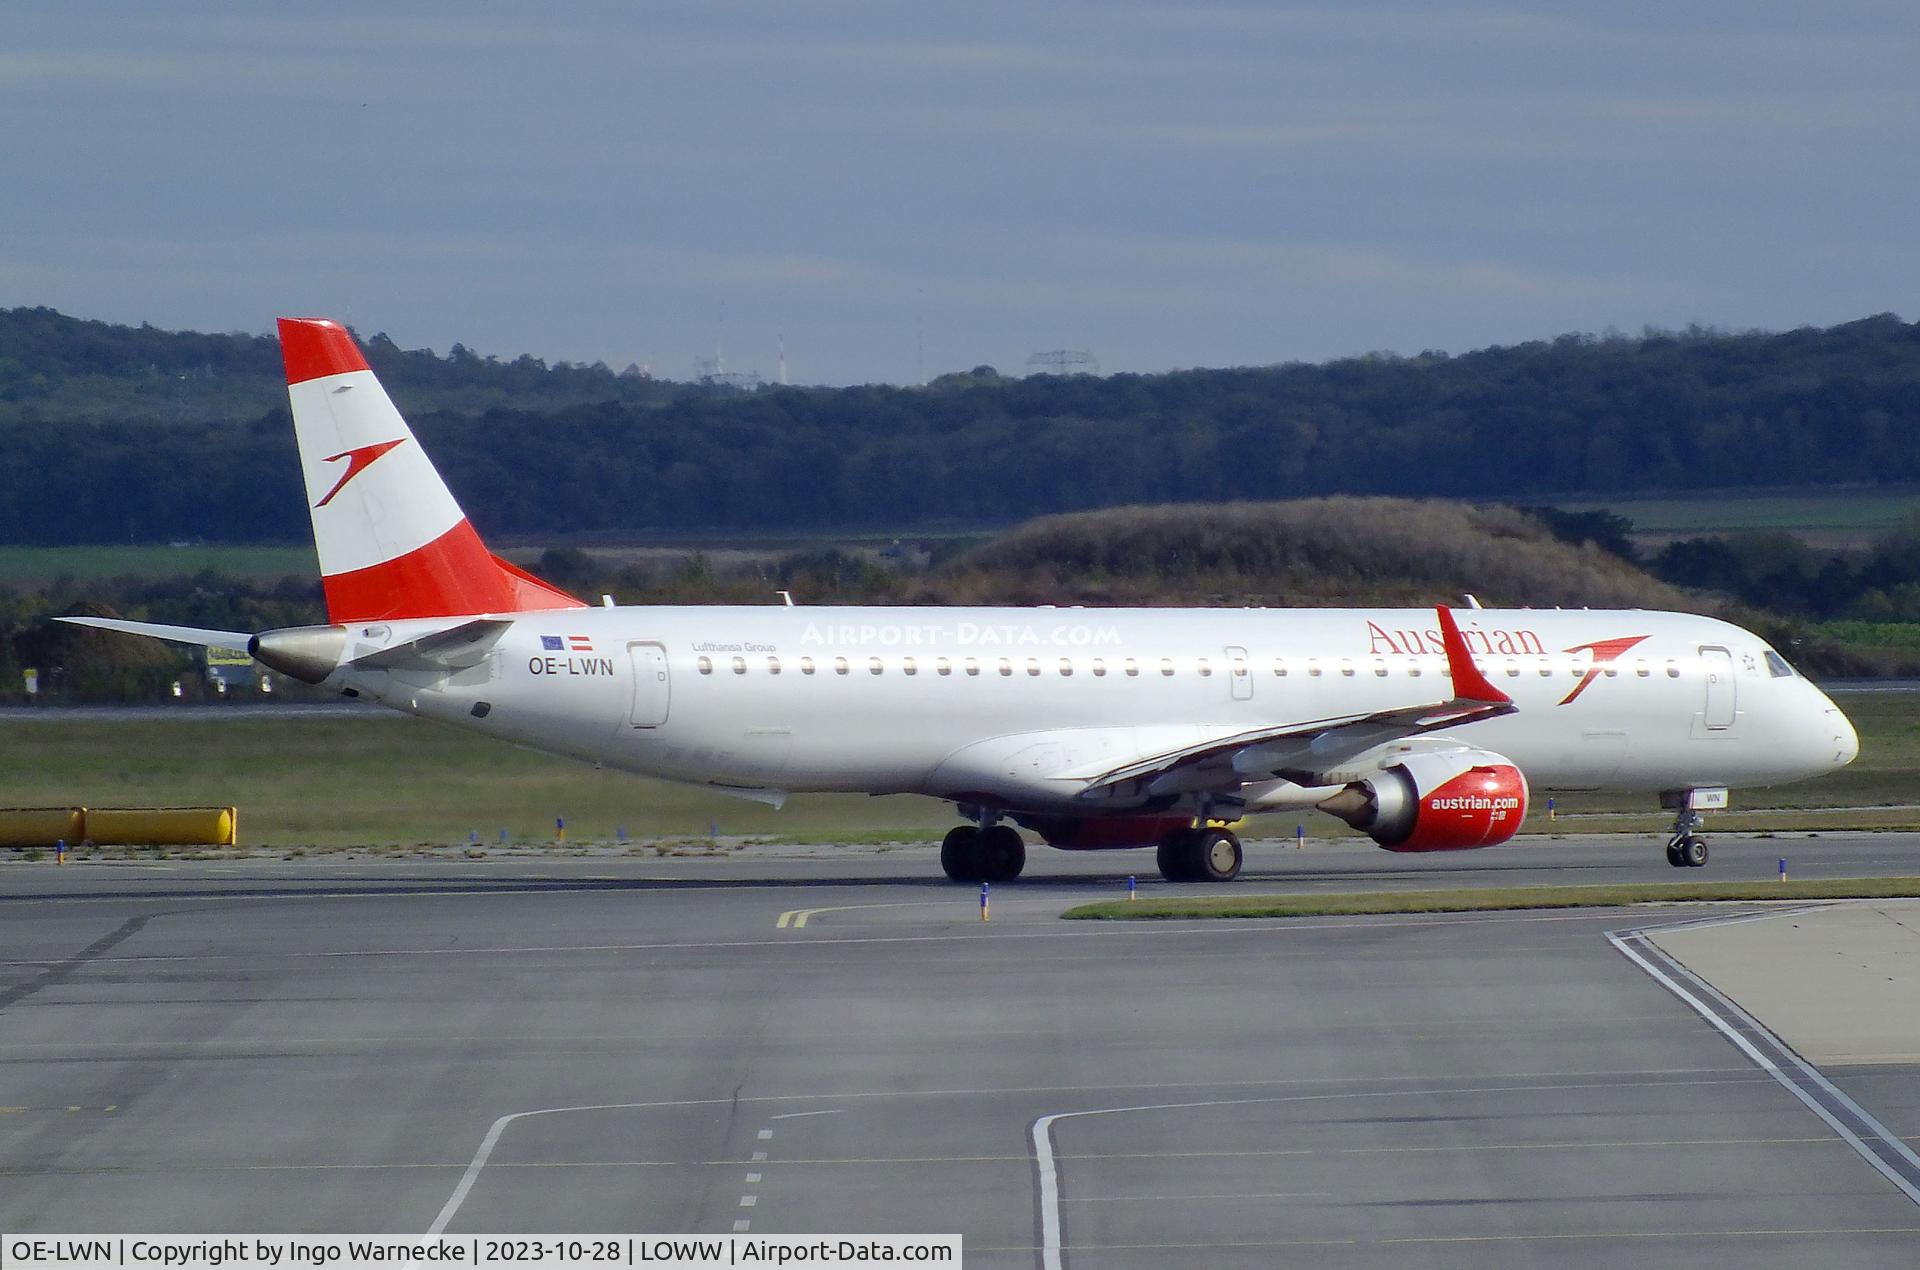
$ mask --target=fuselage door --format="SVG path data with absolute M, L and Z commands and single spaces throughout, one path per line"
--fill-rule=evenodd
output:
M 1239 646 L 1229 646 L 1224 649 L 1232 700 L 1250 700 L 1253 692 L 1252 676 L 1247 649 Z
M 1707 729 L 1726 729 L 1734 725 L 1736 714 L 1736 685 L 1733 659 L 1727 648 L 1703 646 L 1699 649 L 1705 674 L 1705 704 L 1703 722 Z
M 632 697 L 629 716 L 629 724 L 635 728 L 651 728 L 660 726 L 667 719 L 670 702 L 670 685 L 666 652 L 662 644 L 647 642 L 628 643 L 632 677 Z

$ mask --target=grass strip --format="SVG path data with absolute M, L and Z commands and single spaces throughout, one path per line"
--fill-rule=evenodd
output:
M 1062 917 L 1074 920 L 1132 920 L 1279 917 L 1454 912 L 1620 906 L 1695 901 L 1814 900 L 1820 899 L 1920 897 L 1920 876 L 1820 880 L 1520 887 L 1318 894 L 1216 896 L 1095 902 L 1067 910 Z

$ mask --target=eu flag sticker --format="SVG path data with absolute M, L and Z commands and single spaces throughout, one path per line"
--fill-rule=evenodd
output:
M 546 651 L 564 651 L 565 645 L 562 637 L 551 635 L 540 636 L 542 649 Z

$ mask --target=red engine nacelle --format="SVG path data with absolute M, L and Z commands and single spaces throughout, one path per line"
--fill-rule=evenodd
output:
M 1414 754 L 1369 780 L 1355 782 L 1320 807 L 1370 836 L 1383 848 L 1401 853 L 1469 849 L 1505 843 L 1519 831 L 1528 806 L 1528 785 L 1522 772 L 1507 758 L 1481 749 Z

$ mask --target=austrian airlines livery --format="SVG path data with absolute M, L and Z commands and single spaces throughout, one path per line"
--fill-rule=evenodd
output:
M 1396 852 L 1472 849 L 1511 839 L 1538 791 L 1601 790 L 1655 793 L 1677 816 L 1667 855 L 1677 867 L 1706 863 L 1698 810 L 1725 806 L 1729 788 L 1790 782 L 1842 767 L 1857 755 L 1856 733 L 1838 708 L 1753 633 L 1708 617 L 1630 610 L 1252 610 L 1017 608 L 591 607 L 489 553 L 342 326 L 322 319 L 281 319 L 279 328 L 330 624 L 250 634 L 91 618 L 65 620 L 194 644 L 240 650 L 290 677 L 521 744 L 778 805 L 794 790 L 921 794 L 953 802 L 965 824 L 946 835 L 941 864 L 955 881 L 1011 880 L 1026 862 L 1021 827 L 1064 850 L 1153 847 L 1169 881 L 1226 881 L 1241 870 L 1242 845 L 1225 825 L 1251 813 L 1320 808 Z

